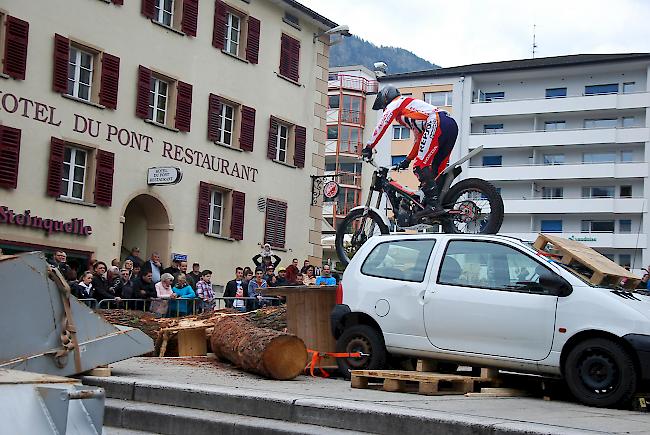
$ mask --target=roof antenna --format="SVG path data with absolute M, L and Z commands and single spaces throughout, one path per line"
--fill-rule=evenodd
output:
M 533 27 L 533 35 L 532 54 L 532 58 L 535 58 L 536 48 L 538 47 L 536 43 L 536 24 L 534 24 Z

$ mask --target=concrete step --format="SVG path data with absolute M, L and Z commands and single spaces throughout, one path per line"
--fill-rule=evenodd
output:
M 103 435 L 153 435 L 156 433 L 145 431 L 135 430 L 105 426 L 103 426 Z
M 217 412 L 115 399 L 106 399 L 105 406 L 105 423 L 111 427 L 137 431 L 144 430 L 159 434 L 176 435 L 252 434 L 277 435 L 301 434 L 332 435 L 336 434 L 347 435 L 356 435 L 362 433 L 313 425 Z

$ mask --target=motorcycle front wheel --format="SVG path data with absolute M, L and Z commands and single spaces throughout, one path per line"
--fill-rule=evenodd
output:
M 448 212 L 442 221 L 444 233 L 469 234 L 496 234 L 502 226 L 504 214 L 504 207 L 501 195 L 491 183 L 481 179 L 473 178 L 463 180 L 452 186 L 445 196 L 443 202 L 443 206 Z
M 336 251 L 340 261 L 345 265 L 349 263 L 353 256 L 370 237 L 377 235 L 389 233 L 389 229 L 380 216 L 373 210 L 356 209 L 350 212 L 339 225 L 337 229 L 335 241 Z

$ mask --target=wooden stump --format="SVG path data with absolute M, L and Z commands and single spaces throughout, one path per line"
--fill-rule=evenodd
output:
M 224 316 L 216 319 L 211 337 L 211 344 L 213 352 L 221 359 L 227 360 L 246 371 L 258 374 L 270 378 L 280 380 L 287 380 L 292 379 L 301 374 L 307 363 L 308 354 L 304 342 L 297 336 L 265 328 L 258 328 L 240 316 Z

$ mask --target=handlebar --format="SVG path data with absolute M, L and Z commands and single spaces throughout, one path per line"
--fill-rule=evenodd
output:
M 374 162 L 374 155 L 376 154 L 376 150 L 373 149 L 373 157 L 370 158 L 362 157 L 362 161 L 371 164 L 373 167 L 378 168 L 386 168 L 391 171 L 400 171 L 399 165 L 393 165 L 385 167 L 381 166 Z

